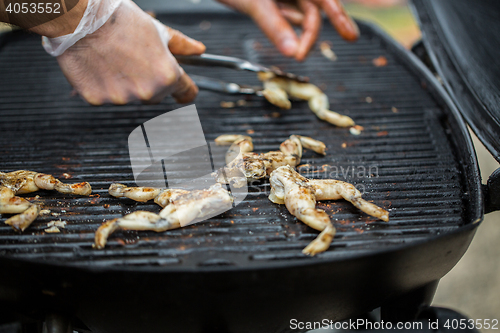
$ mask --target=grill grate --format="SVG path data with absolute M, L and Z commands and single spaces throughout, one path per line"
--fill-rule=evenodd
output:
M 104 251 L 92 250 L 94 232 L 102 222 L 140 209 L 158 212 L 160 208 L 154 204 L 142 204 L 110 197 L 107 192 L 110 183 L 117 182 L 134 185 L 128 157 L 127 138 L 132 130 L 149 119 L 179 107 L 169 99 L 156 106 L 139 105 L 91 107 L 71 95 L 71 88 L 60 71 L 55 60 L 44 53 L 38 37 L 15 33 L 0 51 L 0 170 L 5 172 L 20 169 L 49 173 L 61 178 L 63 172 L 74 176 L 69 181 L 89 181 L 96 196 L 89 198 L 73 198 L 47 192 L 36 193 L 28 197 L 59 216 L 42 216 L 22 235 L 2 223 L 0 227 L 0 255 L 94 267 L 127 265 L 160 266 L 170 269 L 233 265 L 239 267 L 270 265 L 282 260 L 318 261 L 328 258 L 345 258 L 418 241 L 457 229 L 464 221 L 463 194 L 458 157 L 453 152 L 443 111 L 420 82 L 372 31 L 363 26 L 361 39 L 355 44 L 344 43 L 326 23 L 319 41 L 331 41 L 339 61 L 329 62 L 316 48 L 304 64 L 281 58 L 250 21 L 234 15 L 212 16 L 210 30 L 200 29 L 201 17 L 192 14 L 162 17 L 168 24 L 205 43 L 208 52 L 245 58 L 259 63 L 279 65 L 284 70 L 306 75 L 327 92 L 333 109 L 350 116 L 365 129 L 360 136 L 352 136 L 347 129 L 336 128 L 319 120 L 308 110 L 307 103 L 295 102 L 291 110 L 281 111 L 257 97 L 247 97 L 247 105 L 236 109 L 221 109 L 220 101 L 236 101 L 245 97 L 223 95 L 202 91 L 195 103 L 208 141 L 223 133 L 245 133 L 252 130 L 256 151 L 275 150 L 289 134 L 307 135 L 325 142 L 328 148 L 327 157 L 319 157 L 307 151 L 302 162 L 311 166 L 309 170 L 301 168 L 303 174 L 320 178 L 336 178 L 366 187 L 364 198 L 390 210 L 391 221 L 387 223 L 378 221 L 361 213 L 346 202 L 322 202 L 318 205 L 329 213 L 338 231 L 330 250 L 313 258 L 305 257 L 300 251 L 318 234 L 288 214 L 285 207 L 272 204 L 264 194 L 270 189 L 266 182 L 252 183 L 250 194 L 244 202 L 232 210 L 203 223 L 163 233 L 127 231 L 114 233 Z M 254 74 L 209 68 L 186 68 L 187 72 L 248 84 L 258 84 Z M 59 234 L 43 233 L 47 222 L 59 219 L 67 221 L 67 227 Z M 375 68 L 371 60 L 384 55 L 388 60 L 388 66 Z M 323 165 L 330 165 L 330 169 L 320 172 Z

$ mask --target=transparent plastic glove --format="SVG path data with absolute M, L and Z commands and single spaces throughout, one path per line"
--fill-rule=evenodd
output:
M 172 54 L 190 55 L 203 53 L 206 49 L 203 44 L 190 38 L 175 30 L 165 26 L 144 12 L 130 0 L 92 0 L 101 4 L 107 1 L 107 6 L 115 4 L 116 8 L 108 15 L 98 15 L 97 19 L 90 20 L 93 27 L 97 26 L 108 16 L 104 24 L 93 32 L 80 39 L 56 58 L 65 76 L 78 93 L 90 104 L 99 105 L 110 102 L 116 104 L 124 104 L 138 99 L 146 103 L 157 103 L 170 94 L 180 103 L 190 102 L 196 97 L 198 90 L 194 83 L 178 64 Z M 97 14 L 103 9 L 98 7 Z M 79 33 L 80 26 L 74 32 Z
M 93 33 L 102 27 L 122 2 L 122 0 L 88 0 L 87 7 L 77 27 L 73 33 L 55 38 L 42 37 L 42 44 L 46 51 L 51 55 L 56 57 L 64 53 L 67 49 L 86 36 Z

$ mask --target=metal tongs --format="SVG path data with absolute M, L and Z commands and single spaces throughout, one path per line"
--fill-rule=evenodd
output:
M 222 67 L 237 70 L 244 70 L 258 73 L 263 72 L 273 73 L 276 77 L 282 77 L 300 82 L 309 82 L 309 78 L 304 76 L 300 76 L 282 71 L 276 67 L 268 67 L 239 58 L 209 54 L 206 53 L 198 56 L 174 56 L 180 64 L 199 66 Z M 217 79 L 195 75 L 189 75 L 200 89 L 204 89 L 231 94 L 255 94 L 261 96 L 262 87 L 237 84 L 225 82 Z

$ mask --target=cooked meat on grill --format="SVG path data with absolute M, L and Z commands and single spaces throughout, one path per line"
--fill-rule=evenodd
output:
M 90 184 L 86 182 L 75 184 L 64 184 L 59 180 L 50 175 L 30 171 L 21 170 L 8 173 L 0 172 L 0 214 L 18 214 L 6 220 L 5 223 L 12 226 L 16 231 L 24 231 L 37 217 L 40 211 L 39 207 L 23 198 L 16 196 L 18 194 L 23 194 L 35 192 L 41 189 L 46 190 L 55 190 L 64 194 L 72 194 L 86 196 L 90 195 L 92 190 Z
M 273 171 L 270 176 L 271 190 L 269 198 L 272 202 L 279 204 L 285 204 L 290 213 L 309 226 L 321 232 L 317 238 L 304 248 L 303 253 L 313 255 L 327 250 L 328 249 L 335 234 L 335 230 L 327 214 L 322 210 L 316 208 L 316 200 L 332 200 L 345 199 L 364 212 L 385 221 L 389 221 L 389 213 L 385 210 L 377 206 L 362 199 L 361 194 L 352 184 L 336 180 L 325 180 L 307 179 L 294 170 L 291 166 L 282 166 Z
M 124 197 L 140 202 L 146 202 L 154 199 L 155 203 L 163 207 L 167 206 L 171 197 L 189 193 L 189 191 L 180 189 L 164 189 L 148 187 L 128 187 L 122 184 L 114 183 L 109 188 L 109 193 L 113 196 L 119 198 Z
M 323 120 L 339 127 L 350 127 L 355 125 L 355 122 L 349 117 L 330 110 L 329 109 L 329 102 L 328 97 L 324 94 L 320 94 L 322 95 L 317 95 L 308 100 L 309 105 L 310 109 L 314 112 L 319 119 Z
M 197 219 L 216 215 L 231 208 L 232 198 L 231 194 L 222 188 L 221 184 L 233 183 L 235 187 L 241 187 L 250 179 L 259 179 L 271 174 L 271 193 L 269 197 L 272 202 L 286 205 L 290 213 L 314 229 L 321 231 L 320 235 L 302 251 L 311 255 L 326 251 L 329 247 L 335 234 L 335 230 L 328 216 L 324 211 L 315 208 L 316 200 L 336 200 L 344 198 L 369 215 L 388 221 L 388 212 L 362 199 L 361 194 L 353 185 L 338 180 L 319 180 L 307 179 L 295 171 L 294 167 L 300 163 L 304 147 L 325 155 L 326 146 L 320 141 L 304 136 L 292 135 L 280 145 L 280 150 L 259 154 L 253 153 L 253 139 L 246 135 L 230 135 L 218 136 L 215 141 L 220 145 L 231 145 L 226 155 L 227 166 L 218 170 L 215 174 L 218 183 L 207 190 L 198 190 L 190 191 L 178 189 L 162 189 L 147 187 L 130 187 L 120 184 L 112 184 L 108 190 L 111 195 L 117 197 L 125 197 L 142 202 L 153 200 L 163 208 L 159 214 L 142 211 L 135 212 L 118 219 L 105 222 L 97 231 L 95 237 L 95 245 L 99 250 L 104 247 L 110 234 L 117 230 L 149 230 L 161 232 L 182 227 Z
M 182 227 L 192 223 L 197 220 L 211 217 L 228 210 L 232 207 L 233 198 L 230 193 L 219 184 L 215 184 L 208 189 L 190 191 L 175 189 L 167 189 L 162 191 L 158 189 L 153 190 L 160 192 L 154 198 L 156 203 L 164 208 L 157 214 L 145 211 L 138 211 L 127 215 L 123 217 L 106 222 L 100 226 L 95 235 L 95 248 L 102 249 L 106 244 L 108 238 L 115 230 L 148 230 L 161 232 Z M 125 196 L 132 199 L 138 198 L 142 201 L 149 197 L 142 195 L 145 193 L 152 193 L 151 188 L 130 188 L 120 184 L 113 184 L 110 188 L 110 195 L 118 194 L 118 197 Z
M 262 92 L 265 98 L 271 103 L 283 109 L 291 109 L 291 103 L 288 97 L 290 97 L 308 101 L 310 109 L 315 113 L 317 117 L 334 125 L 341 127 L 350 127 L 354 125 L 354 121 L 349 117 L 329 110 L 330 105 L 328 97 L 316 86 L 310 83 L 304 83 L 293 80 L 275 77 L 271 77 L 268 75 L 263 75 L 259 73 L 259 79 L 263 81 L 264 89 Z
M 14 230 L 19 231 L 23 231 L 31 225 L 31 224 L 39 215 L 40 208 L 37 204 L 33 204 L 23 212 L 10 218 L 5 221 L 6 224 L 11 226 Z
M 289 99 L 288 100 L 288 95 L 285 89 L 279 83 L 278 79 L 272 79 L 268 81 L 264 81 L 263 85 L 264 89 L 262 92 L 263 96 L 272 104 L 277 106 L 283 109 L 291 109 L 291 103 Z
M 231 184 L 238 188 L 244 186 L 249 181 L 263 178 L 269 175 L 272 171 L 281 166 L 288 165 L 294 167 L 298 165 L 302 157 L 303 148 L 310 149 L 319 154 L 325 155 L 326 146 L 323 142 L 307 137 L 296 135 L 292 135 L 280 145 L 280 151 L 273 151 L 259 154 L 251 152 L 253 150 L 253 146 L 251 137 L 234 135 L 224 135 L 216 139 L 217 144 L 231 144 L 231 139 L 235 139 L 226 155 L 226 166 L 218 170 L 213 174 L 218 182 L 224 184 Z M 242 152 L 238 150 L 243 147 Z
M 253 144 L 251 136 L 241 135 L 234 135 L 228 134 L 230 135 L 221 135 L 215 139 L 216 144 L 222 146 L 227 145 L 231 145 L 227 153 L 225 158 L 226 164 L 231 163 L 240 153 L 247 153 L 253 151 Z
M 329 42 L 328 42 L 325 41 L 320 43 L 320 49 L 323 56 L 328 59 L 332 61 L 336 61 L 337 59 L 337 57 L 334 51 L 332 50 Z
M 126 197 L 135 201 L 142 202 L 146 202 L 150 200 L 154 199 L 163 191 L 159 188 L 143 187 L 128 187 L 122 184 L 114 183 L 109 188 L 109 193 L 113 196 L 119 198 Z

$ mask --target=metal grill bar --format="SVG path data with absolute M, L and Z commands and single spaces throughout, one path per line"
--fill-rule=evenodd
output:
M 0 171 L 27 169 L 61 176 L 64 172 L 74 176 L 69 181 L 89 181 L 98 197 L 72 198 L 48 192 L 36 193 L 28 197 L 58 216 L 42 216 L 23 234 L 17 234 L 8 226 L 0 224 L 0 255 L 28 259 L 64 262 L 70 265 L 103 267 L 119 265 L 160 266 L 191 269 L 195 267 L 272 265 L 278 261 L 341 259 L 424 240 L 437 234 L 453 231 L 464 223 L 463 201 L 466 197 L 461 181 L 458 155 L 453 151 L 443 111 L 421 83 L 375 34 L 363 27 L 361 40 L 355 44 L 344 43 L 326 24 L 319 41 L 331 41 L 339 61 L 326 60 L 316 48 L 304 64 L 281 58 L 250 21 L 228 15 L 213 21 L 209 32 L 199 29 L 200 19 L 196 16 L 164 16 L 168 24 L 205 43 L 211 53 L 240 57 L 268 65 L 279 65 L 284 70 L 308 76 L 329 94 L 333 109 L 350 116 L 365 129 L 360 136 L 352 136 L 347 129 L 336 128 L 317 119 L 303 102 L 294 102 L 291 110 L 281 111 L 258 97 L 246 97 L 247 105 L 233 109 L 220 109 L 220 101 L 235 101 L 244 97 L 201 92 L 196 103 L 207 139 L 212 140 L 220 134 L 253 132 L 255 151 L 275 150 L 289 134 L 309 135 L 327 143 L 328 155 L 322 158 L 306 151 L 303 161 L 310 169 L 301 169 L 304 175 L 319 178 L 335 178 L 365 186 L 365 198 L 391 211 L 391 222 L 384 223 L 364 215 L 346 202 L 322 202 L 317 205 L 330 215 L 338 231 L 330 250 L 312 259 L 299 252 L 318 234 L 289 215 L 285 207 L 272 204 L 264 193 L 270 189 L 266 181 L 252 184 L 251 193 L 244 202 L 232 210 L 203 223 L 163 233 L 129 231 L 113 234 L 105 251 L 92 250 L 94 232 L 102 222 L 140 209 L 157 212 L 161 209 L 153 203 L 142 204 L 110 197 L 107 192 L 110 183 L 117 182 L 133 185 L 127 146 L 128 134 L 143 122 L 179 106 L 168 100 L 157 106 L 138 105 L 91 107 L 75 97 L 54 60 L 44 53 L 38 37 L 16 34 L 0 51 L 0 133 Z M 210 68 L 186 67 L 187 72 L 248 84 L 259 84 L 253 74 Z M 67 227 L 59 234 L 44 234 L 47 221 L 59 219 L 67 221 Z M 375 67 L 371 60 L 383 55 L 389 60 L 386 67 Z M 360 176 L 352 172 L 352 167 L 360 167 L 377 173 Z M 330 165 L 329 171 L 321 171 L 323 165 Z

